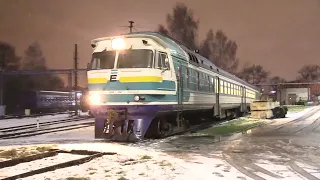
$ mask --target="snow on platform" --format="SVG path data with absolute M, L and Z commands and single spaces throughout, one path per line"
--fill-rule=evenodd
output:
M 94 137 L 94 127 L 86 127 L 84 128 L 71 130 L 52 133 L 39 135 L 35 136 L 18 138 L 19 139 L 0 139 L 0 146 L 16 146 L 34 144 L 34 145 L 39 144 L 58 144 L 71 143 L 88 142 L 101 141 L 99 140 L 95 140 Z
M 68 114 L 58 114 L 56 115 L 49 115 L 37 117 L 31 117 L 18 119 L 6 119 L 0 120 L 0 128 L 4 128 L 17 126 L 26 125 L 30 124 L 37 123 L 37 120 L 39 120 L 39 122 L 49 122 L 53 120 L 58 120 L 70 118 Z
M 43 122 L 49 122 L 55 120 L 59 120 L 71 118 L 69 114 L 65 113 L 67 114 L 62 114 L 50 115 L 35 117 L 27 117 L 19 119 L 20 118 L 10 119 L 4 119 L 0 120 L 0 128 L 5 128 L 17 126 L 26 125 L 36 123 L 38 119 L 40 123 Z M 88 114 L 89 113 L 84 113 L 82 112 L 78 114 L 81 116 L 87 116 Z

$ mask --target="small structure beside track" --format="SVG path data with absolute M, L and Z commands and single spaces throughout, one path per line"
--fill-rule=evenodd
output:
M 259 119 L 281 118 L 283 118 L 286 116 L 288 109 L 284 106 L 280 106 L 280 102 L 269 100 L 269 98 L 265 96 L 261 96 L 261 100 L 252 102 L 250 105 L 251 114 L 252 118 Z

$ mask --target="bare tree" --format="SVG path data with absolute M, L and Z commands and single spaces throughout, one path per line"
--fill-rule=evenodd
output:
M 200 54 L 208 59 L 210 59 L 210 56 L 214 53 L 215 41 L 214 43 L 215 38 L 214 40 L 215 36 L 214 33 L 212 29 L 211 29 L 207 32 L 205 40 L 202 43 L 200 47 Z
M 239 62 L 239 60 L 236 56 L 237 49 L 238 47 L 235 41 L 229 40 L 225 34 L 222 30 L 218 30 L 214 35 L 213 30 L 209 30 L 207 34 L 206 38 L 201 45 L 200 50 L 200 54 L 209 59 L 217 66 L 231 73 L 235 74 L 237 70 Z
M 270 77 L 269 82 L 270 84 L 274 84 L 272 85 L 271 86 L 272 90 L 276 90 L 277 89 L 277 85 L 275 84 L 284 83 L 286 82 L 286 80 L 278 76 L 275 76 L 271 78 Z
M 20 66 L 20 57 L 17 56 L 15 52 L 15 48 L 11 45 L 7 43 L 1 42 L 0 43 L 0 70 L 18 70 Z
M 160 25 L 159 24 L 158 29 L 157 31 L 162 34 L 165 35 L 169 35 L 169 31 L 162 25 Z
M 239 60 L 236 56 L 237 49 L 238 47 L 235 41 L 229 40 L 226 35 L 221 29 L 216 32 L 210 29 L 207 34 L 206 38 L 203 42 L 200 47 L 200 54 L 213 62 L 217 66 L 231 73 L 235 74 L 238 68 Z M 156 30 L 162 34 L 169 35 L 180 41 L 193 50 L 198 49 L 197 42 L 197 35 L 199 20 L 195 20 L 192 12 L 186 5 L 181 3 L 177 3 L 173 9 L 173 13 L 167 15 L 167 24 L 168 30 L 163 25 L 159 25 L 158 30 Z
M 318 65 L 307 65 L 303 67 L 297 72 L 300 74 L 300 77 L 298 77 L 298 80 L 303 81 L 320 81 L 320 66 Z
M 191 49 L 197 49 L 197 45 L 196 41 L 198 28 L 199 21 L 194 19 L 192 10 L 188 9 L 188 8 L 185 4 L 181 3 L 177 3 L 174 7 L 173 9 L 173 13 L 172 14 L 168 14 L 167 17 L 166 21 L 167 21 L 168 30 L 165 29 L 163 25 L 159 25 L 158 32 L 165 33 L 169 33 L 169 35 L 185 44 Z
M 25 56 L 23 65 L 23 69 L 26 70 L 45 70 L 47 69 L 46 64 L 46 60 L 44 57 L 39 43 L 36 42 L 29 46 L 25 52 Z M 64 84 L 62 80 L 57 76 L 49 74 L 41 74 L 43 75 L 34 76 L 30 76 L 26 77 L 31 79 L 30 80 L 29 88 L 34 89 L 55 90 L 63 88 Z
M 239 77 L 252 84 L 258 85 L 259 84 L 266 82 L 268 78 L 269 74 L 261 65 L 249 65 L 251 66 L 244 67 L 242 71 L 239 72 Z
M 45 70 L 46 68 L 45 59 L 43 56 L 43 54 L 39 43 L 36 42 L 34 43 L 28 47 L 28 48 L 25 52 L 25 57 L 23 63 L 23 69 L 28 70 Z

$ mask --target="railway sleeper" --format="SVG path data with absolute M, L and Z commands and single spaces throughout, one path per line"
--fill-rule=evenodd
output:
M 40 154 L 29 156 L 22 158 L 15 159 L 0 163 L 1 167 L 8 167 L 16 165 L 20 163 L 29 162 L 35 160 L 57 155 L 59 153 L 68 153 L 75 154 L 88 155 L 85 157 L 65 162 L 60 163 L 53 165 L 33 170 L 27 172 L 12 176 L 1 179 L 4 180 L 13 180 L 21 178 L 23 178 L 31 176 L 38 174 L 40 174 L 58 169 L 79 165 L 87 162 L 90 161 L 95 158 L 101 157 L 105 155 L 113 155 L 118 153 L 110 152 L 99 152 L 80 150 L 64 151 L 66 150 L 58 150 L 52 149 L 52 151 Z

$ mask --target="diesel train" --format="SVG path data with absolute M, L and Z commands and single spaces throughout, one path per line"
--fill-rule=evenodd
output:
M 91 45 L 93 49 L 92 59 L 88 66 L 87 72 L 90 108 L 95 118 L 95 138 L 109 138 L 118 135 L 129 135 L 137 140 L 147 138 L 162 137 L 188 128 L 190 124 L 200 123 L 206 118 L 223 118 L 240 116 L 244 113 L 249 111 L 249 103 L 260 98 L 260 89 L 217 67 L 210 61 L 171 37 L 154 32 L 138 32 L 111 37 L 105 37 L 92 40 Z

